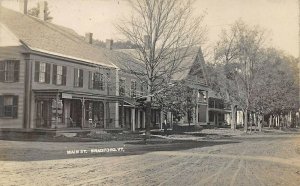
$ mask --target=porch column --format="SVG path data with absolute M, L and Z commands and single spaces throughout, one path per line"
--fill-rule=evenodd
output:
M 142 124 L 142 128 L 145 128 L 145 118 L 146 120 L 145 115 L 145 111 L 143 111 L 143 117 Z
M 208 91 L 205 91 L 206 99 L 207 106 L 206 113 L 206 124 L 210 123 L 209 122 L 209 102 L 208 95 Z
M 132 131 L 135 131 L 135 108 L 132 108 L 131 111 L 131 123 L 132 129 L 131 127 Z
M 115 103 L 115 128 L 119 128 L 119 103 L 117 103 L 119 102 Z
M 195 126 L 197 121 L 196 118 L 196 114 L 197 116 L 196 109 L 196 105 L 193 109 L 193 123 Z
M 107 118 L 108 120 L 107 115 L 107 102 L 105 101 L 103 101 L 103 105 L 104 119 L 104 129 L 108 128 L 107 127 Z
M 55 130 L 57 128 L 58 124 L 58 104 L 59 96 L 57 92 L 56 97 L 56 102 L 55 100 L 56 104 L 56 109 L 55 107 L 56 111 L 55 109 L 56 114 L 55 119 Z
M 160 129 L 162 129 L 162 123 L 166 121 L 165 120 L 164 113 L 162 110 L 160 113 Z M 167 123 L 165 123 L 165 124 L 166 124 Z
M 140 128 L 141 127 L 140 118 L 140 111 L 138 109 L 137 116 L 137 127 Z
M 84 126 L 85 120 L 85 101 L 84 96 L 81 100 L 82 106 L 82 115 L 81 128 L 85 127 Z
M 121 104 L 121 123 L 123 129 L 125 126 L 125 112 L 124 105 L 124 101 L 122 101 Z
M 199 106 L 197 102 L 196 107 L 196 114 L 195 112 L 196 116 L 196 124 L 198 124 L 199 120 L 199 116 L 198 118 L 199 114 Z

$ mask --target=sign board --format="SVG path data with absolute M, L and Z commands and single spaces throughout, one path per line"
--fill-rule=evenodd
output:
M 72 95 L 70 94 L 62 93 L 62 98 L 71 99 L 72 99 Z

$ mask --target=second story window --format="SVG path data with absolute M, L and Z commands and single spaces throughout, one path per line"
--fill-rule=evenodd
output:
M 89 87 L 90 89 L 103 90 L 101 91 L 105 90 L 104 79 L 104 77 L 102 73 L 94 72 L 90 72 L 89 75 Z
M 93 74 L 93 88 L 99 90 L 105 90 L 104 83 L 104 77 L 102 73 L 99 73 L 97 72 Z
M 15 60 L 7 60 L 5 61 L 0 61 L 0 82 L 15 82 L 19 81 L 19 61 Z
M 84 70 L 80 69 L 75 68 L 74 71 L 74 87 L 83 87 L 83 71 Z
M 53 65 L 53 82 L 51 83 L 58 85 L 66 85 L 66 68 L 65 66 Z
M 137 85 L 135 80 L 131 80 L 131 89 L 130 94 L 131 92 L 131 97 L 134 98 L 136 97 L 136 87 L 137 89 L 136 85 Z
M 125 96 L 125 79 L 119 79 L 119 96 Z
M 49 84 L 50 82 L 50 71 L 51 67 L 50 64 L 44 63 L 45 62 L 40 62 L 36 61 L 35 64 L 35 82 L 44 83 L 45 83 Z

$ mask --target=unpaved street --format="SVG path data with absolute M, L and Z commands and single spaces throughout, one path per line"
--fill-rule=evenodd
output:
M 294 135 L 273 135 L 269 136 L 255 136 L 192 142 L 168 143 L 154 143 L 145 145 L 137 144 L 125 144 L 121 142 L 109 142 L 97 143 L 93 142 L 81 143 L 34 142 L 0 141 L 1 160 L 0 165 L 0 185 L 241 185 L 245 186 L 249 185 L 300 185 L 300 136 Z M 105 147 L 124 147 L 125 152 L 114 152 L 93 154 L 67 155 L 65 150 L 72 149 L 80 149 L 103 148 Z

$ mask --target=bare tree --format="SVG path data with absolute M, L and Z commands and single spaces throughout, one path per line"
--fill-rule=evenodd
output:
M 141 71 L 138 73 L 127 64 L 128 69 L 142 79 L 141 76 L 146 79 L 146 82 L 148 86 L 148 95 L 153 95 L 161 89 L 166 88 L 171 79 L 173 74 L 184 69 L 179 69 L 179 66 L 184 59 L 190 55 L 193 47 L 198 46 L 204 41 L 205 28 L 202 25 L 204 15 L 194 17 L 192 13 L 192 7 L 193 1 L 189 0 L 185 1 L 177 0 L 132 0 L 130 2 L 134 11 L 130 19 L 121 21 L 116 27 L 132 44 L 136 46 L 130 54 L 133 59 L 142 64 Z M 149 133 L 150 119 L 151 115 L 150 111 L 152 99 L 148 99 L 147 105 L 146 126 L 146 133 Z
M 218 70 L 219 76 L 216 82 L 220 93 L 232 103 L 232 127 L 234 130 L 236 118 L 235 111 L 237 105 L 242 108 L 245 114 L 244 123 L 244 128 L 246 132 L 248 128 L 248 114 L 250 106 L 252 90 L 255 84 L 254 79 L 260 63 L 262 62 L 262 52 L 264 48 L 265 36 L 263 30 L 256 26 L 252 27 L 239 20 L 232 25 L 229 30 L 224 30 L 221 35 L 218 43 L 215 49 L 215 61 L 219 66 Z

